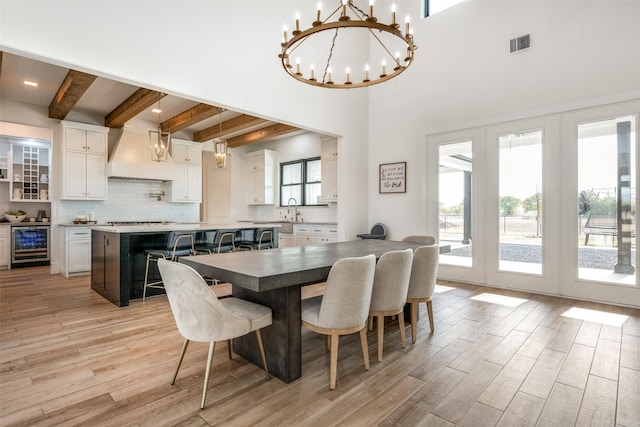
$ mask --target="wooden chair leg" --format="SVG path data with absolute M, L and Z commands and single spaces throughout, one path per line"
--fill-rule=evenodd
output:
M 336 388 L 337 368 L 338 353 L 339 335 L 334 333 L 331 336 L 331 343 L 330 366 L 330 389 L 333 390 Z
M 209 351 L 208 355 L 205 375 L 204 380 L 203 392 L 201 404 L 200 409 L 204 409 L 209 379 L 211 368 L 214 352 L 215 346 L 215 342 L 210 342 Z
M 232 348 L 232 341 L 233 340 L 229 339 L 227 341 L 228 352 L 228 356 L 229 360 L 232 360 L 232 353 L 233 355 Z
M 402 315 L 398 315 L 397 317 L 398 319 L 398 323 L 400 328 L 400 332 L 403 349 L 404 348 L 406 347 L 406 341 L 405 326 L 404 319 Z
M 428 314 L 431 330 L 432 334 L 434 332 L 435 328 L 434 320 L 433 315 L 433 311 L 432 302 L 431 300 L 426 302 Z
M 378 361 L 381 362 L 383 357 L 384 334 L 384 316 L 380 315 L 377 316 L 377 323 L 378 352 Z
M 270 375 L 268 369 L 262 338 L 260 329 L 255 330 L 260 352 L 267 381 L 270 381 Z
M 367 329 L 365 325 L 360 331 L 361 344 L 362 348 L 364 363 L 365 369 L 368 370 L 370 369 L 369 356 L 367 338 Z
M 182 362 L 188 345 L 190 340 L 186 339 L 185 338 L 182 349 L 177 366 L 173 379 L 171 383 L 173 385 L 174 385 Z
M 417 317 L 418 303 L 416 302 L 411 302 L 410 305 L 411 324 L 412 332 L 412 342 L 414 343 L 416 342 L 417 330 Z
M 374 320 L 372 315 L 369 315 L 368 318 L 368 329 L 370 332 L 373 328 L 373 320 Z

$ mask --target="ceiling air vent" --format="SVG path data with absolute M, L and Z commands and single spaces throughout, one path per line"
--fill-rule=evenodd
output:
M 513 53 L 530 47 L 530 34 L 527 34 L 510 40 L 510 53 Z

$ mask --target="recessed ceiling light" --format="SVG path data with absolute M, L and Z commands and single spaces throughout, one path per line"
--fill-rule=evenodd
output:
M 25 80 L 24 83 L 24 85 L 33 87 L 37 87 L 39 83 L 31 81 L 27 80 Z
M 162 112 L 162 110 L 157 108 L 153 108 L 151 111 L 154 113 L 158 114 Z

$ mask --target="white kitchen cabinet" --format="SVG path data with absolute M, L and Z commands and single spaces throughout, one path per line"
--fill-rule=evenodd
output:
M 251 205 L 263 205 L 274 204 L 275 184 L 275 152 L 272 150 L 264 150 L 247 153 L 248 170 L 247 193 L 247 203 Z
M 333 138 L 331 139 L 323 140 L 321 147 L 321 169 L 322 173 L 321 182 L 321 200 L 327 202 L 336 202 L 338 199 L 337 172 L 337 162 L 338 158 L 337 145 L 337 140 Z
M 107 176 L 106 172 L 107 160 L 107 142 L 108 128 L 103 127 L 62 121 L 61 125 L 64 150 L 62 168 L 63 166 L 62 199 L 67 200 L 107 200 Z
M 295 246 L 302 246 L 317 245 L 326 243 L 337 242 L 337 227 L 333 226 L 319 225 L 310 225 L 294 224 L 294 238 Z
M 175 178 L 171 184 L 170 199 L 173 202 L 188 203 L 199 203 L 202 199 L 202 146 L 193 142 L 174 139 L 172 139 L 172 150 L 171 154 L 175 164 L 176 169 Z
M 73 275 L 89 274 L 91 271 L 91 229 L 87 227 L 66 227 L 65 238 L 65 245 L 63 253 L 62 272 L 65 277 L 69 277 Z
M 295 246 L 294 235 L 291 233 L 279 233 L 279 238 L 278 247 L 290 247 Z
M 0 225 L 0 269 L 10 269 L 10 225 Z

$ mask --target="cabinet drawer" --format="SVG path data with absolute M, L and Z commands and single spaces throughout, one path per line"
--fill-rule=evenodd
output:
M 90 239 L 91 237 L 91 228 L 81 227 L 79 228 L 69 228 L 67 231 L 67 238 L 70 239 Z
M 4 226 L 0 226 L 0 237 L 8 237 L 9 235 L 9 227 Z

